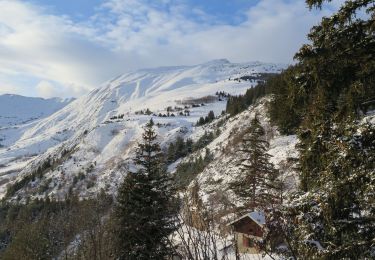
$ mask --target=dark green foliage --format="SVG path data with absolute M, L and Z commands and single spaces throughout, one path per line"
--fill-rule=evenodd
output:
M 73 183 L 74 185 L 78 183 L 80 181 L 84 179 L 85 179 L 86 175 L 82 172 L 79 172 L 77 176 L 76 174 L 73 178 Z
M 27 175 L 7 188 L 6 198 L 7 197 L 12 197 L 18 191 L 23 188 L 32 181 L 35 181 L 36 178 L 42 178 L 45 172 L 51 169 L 51 160 L 52 159 L 48 158 L 44 161 L 43 161 L 37 169 L 29 175 Z
M 153 112 L 149 110 L 151 109 L 147 108 L 145 112 L 146 115 L 151 115 Z
M 39 193 L 43 193 L 47 191 L 49 188 L 49 186 L 52 181 L 52 179 L 48 179 L 44 181 L 45 182 L 41 184 L 38 190 L 39 190 Z
M 322 134 L 322 138 L 316 141 L 325 149 L 324 158 L 319 160 L 319 172 L 314 187 L 309 188 L 309 193 L 302 192 L 295 194 L 288 210 L 295 220 L 299 215 L 299 226 L 292 231 L 297 241 L 317 240 L 325 250 L 320 252 L 313 244 L 305 243 L 295 243 L 294 245 L 298 251 L 301 258 L 317 257 L 323 259 L 370 259 L 375 231 L 375 198 L 373 194 L 375 187 L 375 126 L 371 124 L 361 124 L 355 121 L 342 128 L 327 127 Z
M 95 186 L 95 182 L 93 180 L 89 180 L 86 185 L 86 189 L 89 189 Z
M 198 151 L 204 148 L 214 140 L 220 134 L 220 130 L 217 128 L 216 132 L 210 131 L 205 131 L 203 135 L 194 143 L 190 138 L 185 141 L 181 138 L 177 138 L 176 142 L 169 145 L 167 151 L 167 157 L 169 164 L 179 159 L 187 156 L 194 152 Z M 200 156 L 197 158 L 190 158 L 187 162 L 183 162 L 178 165 L 175 174 L 174 178 L 176 185 L 178 189 L 182 189 L 186 188 L 189 184 L 199 173 L 203 171 L 206 166 L 213 160 L 213 156 L 209 149 L 206 148 L 204 157 Z
M 220 130 L 218 128 L 215 134 L 213 131 L 205 131 L 205 133 L 194 143 L 189 137 L 186 141 L 181 137 L 177 137 L 176 141 L 169 144 L 169 145 L 166 151 L 166 155 L 167 161 L 168 163 L 172 163 L 181 158 L 185 157 L 193 152 L 197 151 L 205 147 L 210 143 L 220 134 Z
M 8 203 L 4 201 L 0 203 L 0 259 L 8 259 L 12 260 L 19 259 L 51 259 L 57 256 L 64 251 L 76 235 L 90 228 L 91 229 L 95 227 L 94 225 L 86 225 L 89 221 L 95 217 L 104 215 L 108 210 L 112 203 L 112 199 L 103 194 L 94 199 L 78 201 L 78 197 L 73 196 L 67 197 L 65 201 L 55 201 L 48 198 L 41 200 L 26 201 L 26 204 L 16 203 Z
M 259 83 L 259 84 L 251 88 L 246 91 L 245 95 L 234 96 L 230 96 L 228 99 L 227 103 L 226 112 L 230 114 L 230 116 L 233 116 L 243 111 L 249 107 L 250 105 L 254 104 L 256 100 L 266 95 L 267 91 L 266 86 L 268 86 L 263 83 Z
M 370 251 L 373 246 L 375 225 L 373 204 L 374 180 L 374 126 L 358 123 L 365 112 L 363 104 L 375 99 L 375 33 L 374 21 L 375 15 L 374 0 L 345 1 L 337 13 L 331 17 L 323 18 L 321 23 L 313 28 L 308 36 L 311 43 L 303 46 L 295 57 L 299 62 L 281 75 L 272 90 L 274 98 L 270 105 L 271 120 L 285 133 L 297 132 L 300 140 L 299 147 L 300 156 L 299 160 L 300 188 L 293 196 L 293 202 L 285 212 L 291 222 L 286 229 L 293 239 L 294 254 L 303 259 L 369 259 L 373 257 Z M 309 8 L 320 7 L 324 0 L 307 0 Z M 357 15 L 363 11 L 367 11 L 367 15 Z M 325 249 L 320 251 L 319 246 Z
M 212 122 L 215 118 L 214 112 L 212 110 L 210 111 L 209 112 L 207 116 L 207 120 L 206 118 L 207 123 Z
M 215 133 L 212 131 L 207 131 L 194 143 L 190 138 L 185 141 L 180 137 L 177 138 L 176 142 L 172 143 L 168 146 L 167 153 L 167 160 L 169 164 L 179 159 L 187 156 L 194 152 L 198 151 L 204 148 L 214 140 L 220 134 L 220 130 L 218 128 Z M 203 171 L 206 166 L 213 160 L 213 156 L 209 149 L 206 148 L 204 157 L 200 156 L 197 158 L 191 158 L 186 162 L 179 163 L 179 164 L 174 175 L 174 181 L 178 189 L 183 189 L 187 187 L 190 183 L 199 173 Z
M 185 150 L 187 154 L 189 154 L 193 152 L 193 149 L 194 143 L 192 139 L 188 138 L 185 142 L 185 147 L 184 152 Z
M 198 126 L 204 125 L 205 123 L 205 121 L 204 117 L 200 117 L 197 123 L 195 124 Z
M 118 231 L 117 252 L 119 259 L 164 259 L 172 254 L 172 250 L 168 237 L 175 228 L 174 221 L 175 208 L 173 197 L 173 192 L 171 179 L 165 169 L 159 144 L 156 140 L 157 136 L 153 128 L 153 123 L 151 120 L 144 129 L 142 142 L 138 144 L 138 148 L 136 154 L 135 163 L 140 169 L 136 172 L 129 172 L 119 190 L 118 201 L 115 212 L 115 216 L 118 223 Z
M 265 132 L 258 119 L 257 116 L 255 116 L 248 131 L 244 136 L 241 144 L 240 151 L 244 154 L 239 160 L 239 162 L 241 173 L 236 181 L 232 183 L 231 187 L 233 190 L 245 203 L 244 207 L 246 211 L 267 207 L 280 201 L 279 190 L 280 186 L 277 180 L 278 172 L 269 160 L 271 156 L 267 152 L 269 144 L 265 139 Z
M 308 96 L 306 111 L 299 135 L 301 140 L 301 148 L 302 152 L 300 160 L 302 175 L 301 184 L 305 191 L 316 185 L 315 181 L 325 166 L 322 162 L 326 159 L 325 153 L 329 151 L 322 144 L 330 135 L 331 122 L 336 122 L 340 128 L 349 122 L 361 116 L 360 105 L 369 98 L 375 96 L 375 60 L 371 57 L 375 56 L 375 38 L 368 35 L 374 34 L 373 19 L 363 20 L 354 18 L 357 8 L 368 8 L 370 17 L 374 15 L 374 9 L 369 6 L 375 2 L 362 0 L 345 3 L 338 13 L 331 18 L 324 18 L 321 24 L 313 28 L 309 36 L 312 44 L 303 46 L 296 56 L 300 62 L 301 72 L 300 82 Z
M 268 90 L 272 94 L 272 98 L 268 108 L 268 112 L 272 123 L 278 126 L 279 131 L 283 134 L 294 134 L 299 126 L 303 117 L 305 110 L 306 96 L 303 88 L 299 85 L 298 78 L 299 66 L 289 67 L 289 68 L 279 75 L 272 77 L 265 83 Z
M 201 117 L 200 118 L 196 124 L 196 126 L 201 126 L 205 124 L 207 124 L 211 122 L 215 119 L 215 116 L 213 111 L 209 111 L 208 115 L 205 118 Z
M 193 152 L 193 141 L 189 138 L 185 141 L 182 137 L 178 136 L 175 142 L 170 143 L 167 149 L 166 155 L 168 164 L 169 163 L 171 163 L 179 159 L 184 157 Z
M 177 139 L 175 143 L 175 154 L 177 158 L 180 158 L 186 156 L 187 153 L 188 155 L 188 150 L 185 142 L 182 137 L 177 137 Z
M 309 37 L 311 44 L 303 46 L 295 56 L 299 61 L 296 66 L 292 67 L 280 75 L 270 88 L 274 96 L 269 109 L 271 120 L 278 126 L 282 133 L 290 134 L 295 132 L 299 128 L 298 134 L 301 141 L 300 145 L 301 155 L 300 161 L 301 175 L 301 188 L 305 191 L 316 185 L 315 181 L 325 166 L 321 163 L 326 159 L 324 154 L 328 151 L 321 142 L 330 137 L 329 129 L 332 121 L 341 126 L 351 120 L 359 118 L 364 113 L 362 104 L 375 96 L 375 58 L 375 38 L 370 36 L 374 33 L 373 21 L 374 15 L 374 8 L 370 6 L 375 1 L 362 0 L 360 1 L 349 1 L 343 5 L 338 13 L 329 18 L 323 18 L 321 24 L 312 28 Z M 367 20 L 354 17 L 360 8 L 368 10 Z M 325 1 L 316 1 L 312 0 L 307 2 L 312 7 L 318 7 Z
M 173 162 L 177 159 L 175 151 L 176 151 L 175 144 L 176 143 L 170 143 L 167 149 L 166 154 L 166 158 L 168 163 L 172 163 Z
M 5 197 L 9 198 L 13 196 L 20 190 L 26 186 L 31 182 L 35 181 L 37 178 L 41 179 L 44 175 L 48 171 L 52 170 L 63 162 L 74 150 L 75 149 L 63 149 L 59 158 L 55 159 L 53 159 L 49 157 L 39 163 L 39 165 L 36 170 L 32 171 L 30 174 L 26 174 L 22 179 L 7 187 L 7 191 Z
M 209 144 L 217 137 L 214 132 L 210 131 L 205 131 L 203 135 L 193 144 L 193 151 L 196 151 L 201 149 L 205 147 Z
M 209 149 L 206 149 L 204 157 L 200 156 L 197 158 L 190 158 L 187 162 L 183 162 L 178 165 L 175 174 L 175 182 L 178 189 L 182 189 L 186 188 L 197 175 L 204 170 L 207 165 L 213 160 L 213 157 Z
M 276 78 L 271 91 L 275 97 L 270 107 L 270 113 L 272 121 L 277 124 L 283 133 L 293 133 L 301 123 L 306 128 L 312 128 L 311 124 L 328 120 L 345 120 L 347 116 L 356 119 L 361 113 L 361 104 L 369 99 L 375 99 L 375 45 L 373 22 L 374 16 L 373 0 L 362 0 L 358 1 L 349 1 L 343 5 L 339 12 L 331 17 L 323 19 L 320 25 L 313 27 L 308 37 L 312 44 L 304 45 L 295 56 L 299 61 L 296 66 L 292 67 Z M 354 17 L 359 8 L 367 8 L 370 19 L 364 20 Z M 325 1 L 308 0 L 309 7 L 319 7 Z

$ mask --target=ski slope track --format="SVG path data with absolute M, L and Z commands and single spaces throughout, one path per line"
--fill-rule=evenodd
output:
M 226 100 L 217 98 L 216 92 L 223 91 L 232 95 L 240 94 L 258 83 L 257 77 L 264 73 L 280 73 L 286 65 L 254 62 L 235 64 L 225 60 L 215 60 L 210 62 L 194 66 L 168 67 L 145 69 L 127 73 L 107 82 L 97 89 L 82 97 L 56 109 L 56 112 L 46 117 L 40 117 L 29 123 L 19 120 L 13 126 L 8 123 L 6 127 L 0 125 L 0 197 L 4 196 L 8 185 L 21 180 L 32 173 L 47 160 L 51 161 L 53 166 L 45 170 L 40 177 L 34 178 L 15 193 L 13 197 L 43 197 L 47 195 L 57 198 L 63 198 L 67 192 L 74 191 L 85 197 L 94 195 L 102 189 L 114 193 L 123 176 L 125 164 L 130 168 L 135 146 L 142 132 L 142 126 L 153 117 L 162 146 L 174 140 L 177 136 L 198 138 L 203 132 L 202 127 L 194 127 L 200 116 L 206 116 L 211 109 L 219 116 L 226 106 Z M 190 103 L 195 99 L 207 97 L 212 96 L 210 101 L 204 102 L 204 106 L 192 107 Z M 190 111 L 190 116 L 180 115 L 180 111 L 176 111 L 174 107 Z M 173 107 L 173 116 L 159 116 L 168 114 L 167 107 Z M 234 80 L 245 76 L 255 76 L 250 80 Z M 147 109 L 152 112 L 150 115 L 140 114 Z

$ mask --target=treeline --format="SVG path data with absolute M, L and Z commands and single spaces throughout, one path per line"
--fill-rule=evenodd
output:
M 168 146 L 166 150 L 166 159 L 168 163 L 172 163 L 179 159 L 187 156 L 188 155 L 205 147 L 210 143 L 219 135 L 220 135 L 220 130 L 216 130 L 218 131 L 205 131 L 203 135 L 195 142 L 191 139 L 189 138 L 185 140 L 181 137 L 177 137 L 175 142 L 171 142 Z
M 174 175 L 175 183 L 177 189 L 182 190 L 186 188 L 194 179 L 198 174 L 202 172 L 209 163 L 213 160 L 213 156 L 209 149 L 207 148 L 206 148 L 204 156 L 200 155 L 196 158 L 191 158 L 187 161 L 186 162 L 182 162 L 177 166 L 176 171 Z
M 185 141 L 182 137 L 178 136 L 176 139 L 176 141 L 169 144 L 166 153 L 166 158 L 168 163 L 172 163 L 179 159 L 180 158 L 187 156 L 187 155 L 192 153 L 194 148 L 193 149 L 194 144 L 193 140 L 189 138 Z
M 26 186 L 33 182 L 37 179 L 41 179 L 44 175 L 46 173 L 49 171 L 54 169 L 60 165 L 62 161 L 63 161 L 68 157 L 69 157 L 74 149 L 65 149 L 61 151 L 60 157 L 56 158 L 47 157 L 47 158 L 40 162 L 37 168 L 29 174 L 26 175 L 21 179 L 12 184 L 7 187 L 7 191 L 5 197 L 9 198 L 13 196 L 20 190 Z
M 233 116 L 247 109 L 250 105 L 254 104 L 256 100 L 266 95 L 268 92 L 267 84 L 265 84 L 262 82 L 255 86 L 249 89 L 248 89 L 244 95 L 233 96 L 229 96 L 228 100 L 227 101 L 226 112 L 231 116 Z
M 206 117 L 200 117 L 196 124 L 196 126 L 201 126 L 207 124 L 211 122 L 215 119 L 215 115 L 213 111 L 211 110 Z
M 18 191 L 27 185 L 31 182 L 36 180 L 36 178 L 42 178 L 45 172 L 47 172 L 52 167 L 52 163 L 51 158 L 47 158 L 47 159 L 43 161 L 37 169 L 30 174 L 25 176 L 25 177 L 11 185 L 7 188 L 6 197 L 12 197 Z

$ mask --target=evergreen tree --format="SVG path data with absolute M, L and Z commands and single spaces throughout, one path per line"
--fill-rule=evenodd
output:
M 192 139 L 188 138 L 186 141 L 186 148 L 187 154 L 189 154 L 193 152 L 193 147 L 194 143 Z
M 200 126 L 205 124 L 205 119 L 202 117 L 200 117 L 197 123 L 197 126 Z
M 308 189 L 308 194 L 301 190 L 293 195 L 288 211 L 289 215 L 294 216 L 290 219 L 298 219 L 298 226 L 291 224 L 294 238 L 294 245 L 301 258 L 338 259 L 370 259 L 373 255 L 372 249 L 375 237 L 375 202 L 373 194 L 375 185 L 375 126 L 367 123 L 363 124 L 355 121 L 342 128 L 333 127 L 322 130 L 321 134 L 322 138 L 316 141 L 324 150 L 325 159 L 319 158 L 317 177 L 314 181 L 315 185 Z
M 207 118 L 208 116 L 208 121 L 210 122 L 214 120 L 215 118 L 214 112 L 212 111 L 213 110 L 209 111 Z
M 175 145 L 174 143 L 170 143 L 167 150 L 167 161 L 170 163 L 174 162 L 176 159 L 176 150 Z
M 255 116 L 248 131 L 243 138 L 242 145 L 240 150 L 244 155 L 240 160 L 240 167 L 241 173 L 237 181 L 232 184 L 231 186 L 235 193 L 245 201 L 245 210 L 252 209 L 261 208 L 267 205 L 271 205 L 279 200 L 278 193 L 279 185 L 277 181 L 278 172 L 269 160 L 271 156 L 267 152 L 269 144 L 265 139 L 265 132 L 257 116 Z
M 182 189 L 186 189 L 191 182 L 198 174 L 202 172 L 205 168 L 213 159 L 213 155 L 208 148 L 206 148 L 204 157 L 200 156 L 196 158 L 191 158 L 187 161 L 186 162 L 182 162 L 178 165 L 176 169 L 174 181 L 175 181 L 177 188 Z
M 336 14 L 323 19 L 319 25 L 313 27 L 308 37 L 312 43 L 303 46 L 296 55 L 298 63 L 289 73 L 275 95 L 276 102 L 271 103 L 271 110 L 279 121 L 277 125 L 284 122 L 279 115 L 287 111 L 292 111 L 287 115 L 297 119 L 300 156 L 299 160 L 300 184 L 299 190 L 292 195 L 292 201 L 286 211 L 287 219 L 291 220 L 287 229 L 293 238 L 294 253 L 301 259 L 373 259 L 374 233 L 375 226 L 373 200 L 374 180 L 374 125 L 360 125 L 361 104 L 375 95 L 375 52 L 374 21 L 375 17 L 374 0 L 354 0 L 345 2 Z M 306 0 L 310 8 L 320 7 L 326 0 Z M 365 15 L 357 15 L 364 12 L 368 13 Z
M 138 144 L 136 154 L 135 163 L 140 169 L 136 172 L 129 172 L 119 190 L 118 199 L 118 204 L 116 208 L 116 215 L 118 219 L 118 225 L 119 231 L 118 238 L 118 258 L 123 259 L 164 259 L 171 255 L 172 249 L 168 237 L 175 228 L 173 217 L 175 213 L 173 199 L 173 191 L 171 188 L 171 180 L 166 171 L 163 162 L 159 143 L 157 141 L 157 136 L 153 128 L 153 122 L 151 121 L 145 125 L 142 142 Z
M 290 67 L 282 73 L 269 79 L 266 83 L 267 90 L 273 94 L 268 109 L 268 113 L 272 124 L 277 125 L 280 132 L 287 135 L 295 134 L 302 120 L 305 110 L 306 96 L 305 92 L 299 83 L 299 65 Z
M 264 96 L 270 91 L 268 90 L 269 86 L 270 85 L 262 83 L 257 83 L 259 84 L 251 88 L 246 91 L 245 95 L 233 96 L 229 96 L 228 100 L 227 101 L 226 112 L 230 114 L 230 116 L 233 116 L 243 111 L 253 104 L 260 98 Z M 273 75 L 268 75 L 267 77 L 267 81 L 273 78 Z
M 369 57 L 375 56 L 375 37 L 368 37 L 374 34 L 374 20 L 375 11 L 373 7 L 374 1 L 367 0 L 347 1 L 336 14 L 329 18 L 323 18 L 320 25 L 313 27 L 309 36 L 311 44 L 303 46 L 296 55 L 300 65 L 300 85 L 308 96 L 307 108 L 301 127 L 300 135 L 302 152 L 301 161 L 302 178 L 301 183 L 305 191 L 319 184 L 314 181 L 319 179 L 319 174 L 324 168 L 323 160 L 327 151 L 322 144 L 323 139 L 328 133 L 332 120 L 339 125 L 346 124 L 349 120 L 357 119 L 360 115 L 359 110 L 361 103 L 370 97 L 375 96 L 375 60 Z M 365 19 L 355 18 L 360 10 L 367 10 L 369 17 Z M 320 6 L 325 1 L 308 0 L 309 7 Z
M 177 159 L 186 156 L 187 152 L 186 151 L 185 142 L 183 138 L 179 136 L 178 136 L 175 143 L 175 159 Z
M 198 140 L 197 140 L 193 146 L 193 150 L 195 151 L 203 148 L 210 143 L 215 139 L 215 136 L 213 132 L 211 130 L 210 132 L 206 131 L 205 132 Z

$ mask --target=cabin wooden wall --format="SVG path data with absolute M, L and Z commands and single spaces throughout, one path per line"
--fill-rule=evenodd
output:
M 241 220 L 234 224 L 234 231 L 236 232 L 254 236 L 258 237 L 262 237 L 263 235 L 263 231 L 261 227 L 249 218 L 245 218 Z

